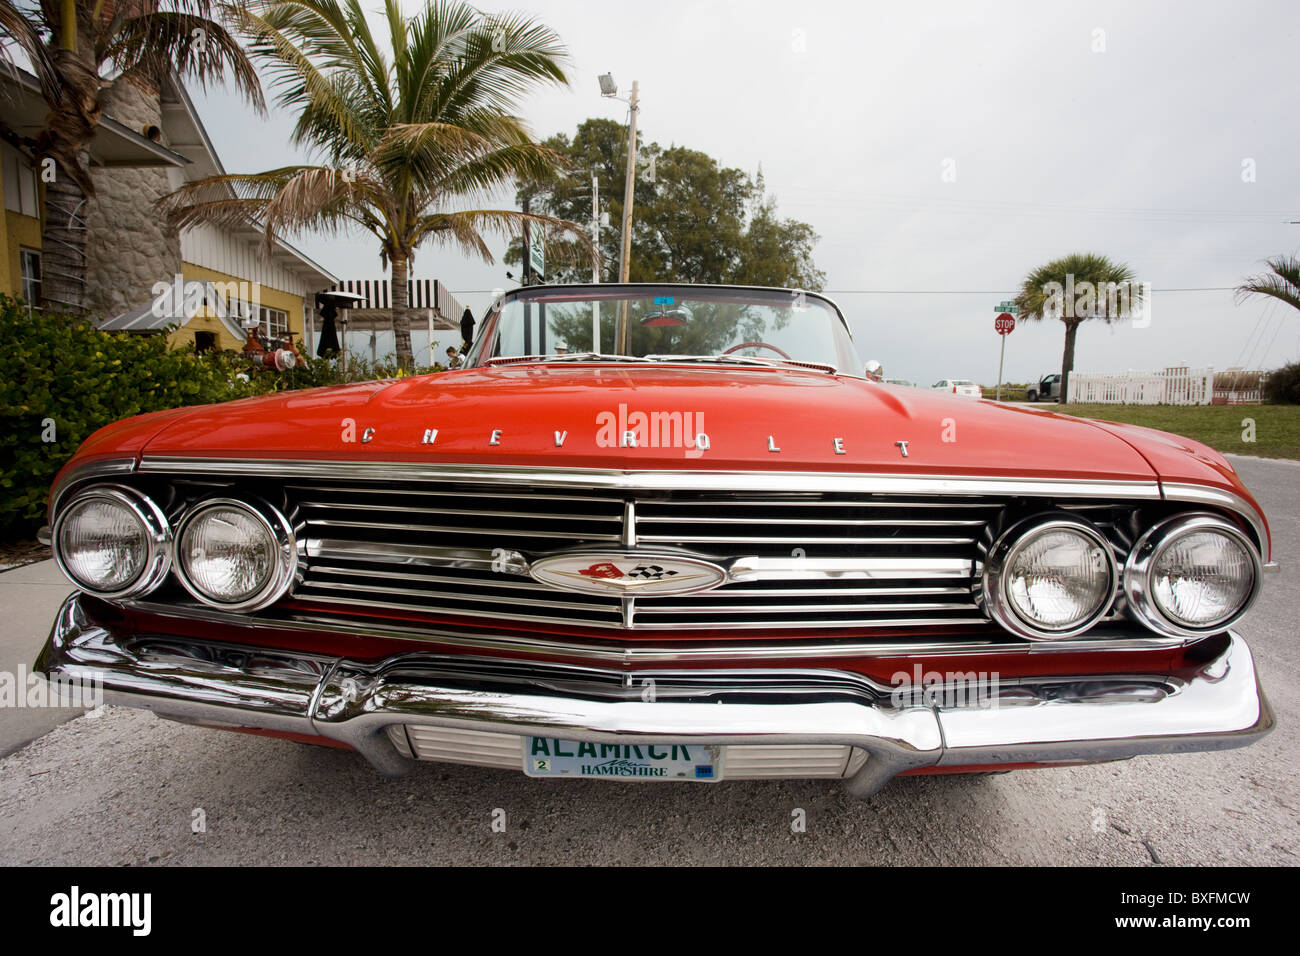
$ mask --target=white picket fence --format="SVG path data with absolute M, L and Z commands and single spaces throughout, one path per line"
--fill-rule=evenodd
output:
M 1159 405 L 1210 405 L 1214 396 L 1214 368 L 1192 369 L 1184 365 L 1154 372 L 1070 373 L 1068 402 L 1081 403 Z

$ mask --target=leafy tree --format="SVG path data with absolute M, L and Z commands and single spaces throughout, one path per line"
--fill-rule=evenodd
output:
M 629 273 L 630 282 L 665 281 L 756 285 L 821 289 L 825 275 L 814 267 L 812 252 L 818 238 L 809 224 L 778 217 L 775 199 L 767 195 L 761 172 L 753 179 L 738 169 L 724 167 L 705 153 L 684 147 L 653 144 L 638 145 L 639 174 L 634 189 L 633 235 Z M 567 160 L 570 173 L 524 182 L 517 196 L 521 203 L 527 198 L 535 211 L 579 223 L 592 221 L 591 173 L 599 178 L 601 209 L 607 212 L 612 228 L 600 230 L 601 281 L 617 281 L 626 166 L 627 128 L 609 119 L 586 119 L 572 138 L 558 133 L 544 143 Z M 583 257 L 584 246 L 547 230 L 548 282 L 589 281 L 591 265 Z M 507 263 L 522 263 L 522 243 L 515 242 L 507 253 Z
M 1061 400 L 1068 400 L 1069 375 L 1074 365 L 1076 338 L 1080 324 L 1090 319 L 1099 319 L 1109 324 L 1129 317 L 1143 302 L 1142 288 L 1134 281 L 1134 272 L 1127 266 L 1094 253 L 1068 255 L 1038 267 L 1026 276 L 1016 300 L 1021 321 L 1039 321 L 1053 318 L 1061 320 L 1065 327 L 1065 341 L 1062 361 Z
M 43 263 L 42 294 L 54 308 L 79 313 L 84 307 L 86 257 L 83 203 L 96 194 L 90 174 L 89 145 L 102 118 L 104 92 L 115 84 L 140 79 L 156 84 L 169 70 L 203 85 L 227 75 L 257 109 L 263 109 L 260 81 L 246 53 L 223 24 L 236 10 L 235 3 L 209 0 L 0 0 L 0 41 L 9 41 L 25 53 L 50 109 L 42 129 L 27 137 L 0 120 L 0 137 L 35 157 L 55 160 L 55 180 L 46 184 L 42 250 Z M 111 71 L 119 74 L 110 82 L 106 77 Z
M 406 368 L 412 364 L 407 280 L 417 247 L 432 239 L 493 261 L 484 233 L 516 234 L 528 217 L 514 210 L 454 207 L 485 198 L 502 185 L 554 177 L 563 165 L 562 156 L 534 141 L 522 120 L 510 112 L 525 95 L 542 84 L 568 85 L 563 66 L 568 56 L 554 31 L 535 20 L 515 13 L 485 14 L 458 0 L 433 0 L 408 18 L 394 0 L 385 0 L 386 37 L 376 38 L 358 0 L 256 0 L 241 22 L 255 38 L 253 53 L 274 75 L 281 105 L 299 112 L 292 140 L 323 157 L 324 163 L 213 177 L 185 187 L 164 201 L 177 223 L 262 221 L 268 245 L 276 233 L 315 229 L 329 232 L 359 226 L 380 239 L 383 263 L 391 267 L 393 321 L 399 362 Z M 555 218 L 533 217 L 533 221 L 558 230 L 579 228 Z

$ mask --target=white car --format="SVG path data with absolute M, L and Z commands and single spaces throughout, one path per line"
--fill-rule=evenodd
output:
M 970 380 L 960 380 L 945 379 L 939 381 L 932 386 L 933 390 L 945 391 L 967 397 L 982 398 L 982 389 Z

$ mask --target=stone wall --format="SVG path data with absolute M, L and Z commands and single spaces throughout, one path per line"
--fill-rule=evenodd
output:
M 182 272 L 179 235 L 154 208 L 154 201 L 172 191 L 166 169 L 93 168 L 92 175 L 97 195 L 88 203 L 87 304 L 92 317 L 111 317 L 150 301 L 152 285 Z M 101 95 L 105 114 L 141 135 L 149 127 L 162 128 L 158 90 L 140 81 L 119 80 Z

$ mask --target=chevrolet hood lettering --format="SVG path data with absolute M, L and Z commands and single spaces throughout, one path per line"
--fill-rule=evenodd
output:
M 638 595 L 653 596 L 681 594 L 712 589 L 725 582 L 727 573 L 724 568 L 704 560 L 667 554 L 638 552 L 583 551 L 543 558 L 532 563 L 529 573 L 536 581 L 559 589 L 605 595 Z

